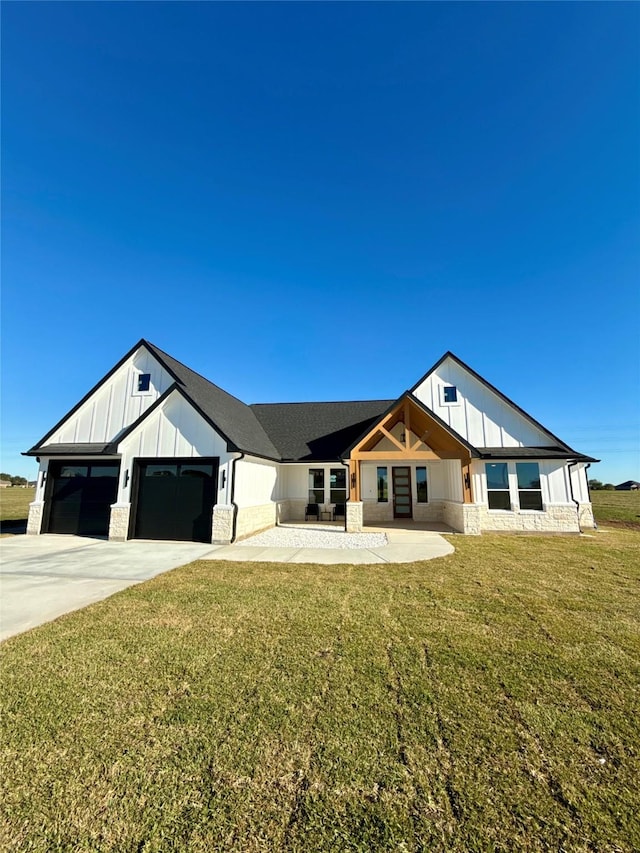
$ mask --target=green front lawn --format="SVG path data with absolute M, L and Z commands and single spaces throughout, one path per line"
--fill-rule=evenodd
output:
M 597 523 L 605 525 L 610 524 L 640 528 L 640 490 L 632 491 L 591 490 L 591 496 L 594 514 Z
M 616 530 L 587 537 L 482 536 L 453 538 L 456 554 L 418 565 L 314 566 L 196 562 L 5 643 L 2 648 L 3 735 L 0 756 L 0 849 L 19 851 L 543 851 L 631 851 L 640 849 L 640 706 L 640 534 Z
M 0 489 L 0 521 L 26 521 L 29 509 L 29 504 L 34 500 L 35 490 L 33 487 L 28 488 L 12 487 Z

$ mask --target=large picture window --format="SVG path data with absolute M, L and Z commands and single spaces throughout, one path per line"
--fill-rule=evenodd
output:
M 416 469 L 416 497 L 417 503 L 428 503 L 427 471 L 426 467 L 418 466 Z
M 346 469 L 342 467 L 340 468 L 330 469 L 330 503 L 335 504 L 342 504 L 346 503 Z
M 519 502 L 521 510 L 535 510 L 542 511 L 543 507 L 539 468 L 538 462 L 524 462 L 522 463 L 516 463 L 516 469 L 518 485 Z
M 325 486 L 324 469 L 309 469 L 309 503 L 324 504 Z
M 388 502 L 388 471 L 387 467 L 377 467 L 377 498 L 378 502 Z
M 511 506 L 509 489 L 508 470 L 507 463 L 486 463 L 485 466 L 487 483 L 488 499 L 488 508 L 494 510 L 510 510 Z

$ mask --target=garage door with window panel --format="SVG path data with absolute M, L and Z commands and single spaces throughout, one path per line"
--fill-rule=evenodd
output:
M 108 536 L 111 505 L 116 501 L 120 462 L 105 461 L 79 460 L 71 462 L 63 461 L 50 463 L 47 476 L 48 484 L 48 492 L 45 502 L 48 507 L 48 522 L 45 526 L 48 533 L 83 535 L 88 536 Z
M 211 538 L 212 513 L 217 491 L 218 459 L 199 459 L 139 460 L 136 467 L 135 498 L 135 511 L 133 525 L 133 537 L 143 539 L 197 541 L 210 542 Z

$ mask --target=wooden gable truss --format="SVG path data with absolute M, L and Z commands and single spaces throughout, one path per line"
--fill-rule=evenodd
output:
M 464 503 L 472 503 L 470 468 L 472 453 L 470 448 L 447 429 L 441 422 L 431 415 L 407 394 L 390 410 L 383 417 L 352 449 L 349 455 L 350 481 L 350 500 L 358 502 L 361 498 L 361 462 L 378 461 L 401 465 L 411 462 L 436 461 L 450 459 L 461 460 Z M 399 424 L 403 425 L 400 436 L 392 434 Z M 383 442 L 387 445 L 382 450 L 379 445 Z

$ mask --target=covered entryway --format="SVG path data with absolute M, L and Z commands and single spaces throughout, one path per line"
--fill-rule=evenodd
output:
M 48 518 L 45 522 L 45 532 L 60 534 L 71 534 L 83 536 L 107 536 L 109 528 L 110 506 L 116 501 L 120 463 L 116 461 L 75 460 L 50 462 L 47 478 L 47 496 L 44 503 L 48 508 Z
M 207 542 L 211 541 L 212 512 L 217 492 L 218 458 L 210 459 L 169 459 L 164 461 L 156 459 L 138 460 L 134 482 L 134 514 L 132 524 L 134 538 Z
M 349 501 L 347 505 L 347 532 L 361 531 L 364 525 L 374 525 L 381 522 L 410 523 L 436 522 L 457 530 L 464 525 L 464 504 L 472 503 L 471 460 L 479 452 L 408 391 L 346 452 L 349 466 Z

